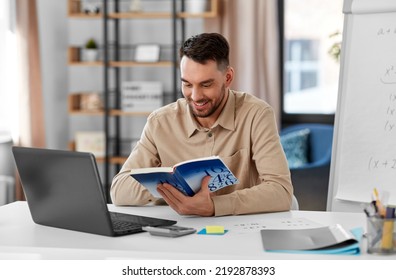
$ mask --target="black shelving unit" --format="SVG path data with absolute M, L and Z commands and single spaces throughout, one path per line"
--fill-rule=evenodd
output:
M 126 140 L 121 138 L 121 128 L 124 118 L 129 118 L 137 116 L 148 116 L 150 112 L 138 113 L 125 112 L 121 110 L 121 89 L 123 69 L 133 67 L 170 67 L 171 93 L 164 92 L 164 104 L 171 102 L 182 96 L 179 87 L 178 68 L 178 48 L 185 39 L 187 18 L 205 18 L 217 16 L 217 0 L 207 0 L 210 4 L 209 10 L 198 14 L 185 13 L 185 0 L 169 0 L 169 9 L 165 12 L 154 12 L 144 11 L 136 13 L 121 11 L 128 0 L 101 0 L 102 6 L 98 13 L 86 13 L 82 8 L 82 0 L 68 0 L 68 17 L 78 20 L 101 20 L 103 36 L 102 52 L 102 61 L 87 62 L 82 59 L 82 46 L 68 46 L 68 65 L 75 67 L 100 67 L 104 70 L 103 80 L 103 110 L 90 111 L 86 110 L 79 105 L 84 92 L 74 92 L 70 94 L 68 100 L 69 114 L 88 117 L 97 116 L 103 117 L 105 140 L 105 156 L 96 158 L 98 162 L 103 163 L 103 172 L 102 176 L 103 186 L 107 201 L 111 203 L 110 190 L 112 176 L 118 172 L 126 159 L 126 155 L 122 155 L 122 147 Z M 142 19 L 148 20 L 157 19 L 168 19 L 171 25 L 169 36 L 171 36 L 171 41 L 168 46 L 171 50 L 167 49 L 162 44 L 161 48 L 168 54 L 167 61 L 160 61 L 156 63 L 137 63 L 133 61 L 126 61 L 125 54 L 128 56 L 127 60 L 131 60 L 129 55 L 135 46 L 121 44 L 120 35 L 123 27 L 120 21 Z M 75 141 L 70 141 L 69 149 L 75 149 Z M 145 1 L 163 1 L 161 0 L 141 0 Z
M 121 109 L 121 68 L 111 66 L 110 61 L 110 51 L 114 51 L 112 58 L 116 61 L 121 61 L 120 48 L 120 20 L 132 20 L 134 19 L 109 18 L 110 5 L 109 1 L 103 0 L 103 21 L 104 55 L 104 116 L 105 146 L 104 173 L 104 182 L 105 192 L 107 196 L 107 201 L 111 203 L 110 194 L 110 190 L 112 175 L 118 172 L 121 168 L 121 164 L 111 162 L 111 157 L 122 157 L 121 150 L 121 123 L 123 116 L 110 114 L 111 110 L 110 106 L 111 102 L 110 98 L 110 84 L 109 86 L 110 75 L 114 75 L 115 85 L 111 90 L 115 92 L 115 109 Z M 171 101 L 174 101 L 181 96 L 178 86 L 178 45 L 180 41 L 184 41 L 185 27 L 185 18 L 178 18 L 177 2 L 181 1 L 181 9 L 184 10 L 184 0 L 176 0 L 172 0 L 171 14 L 172 28 L 172 85 L 173 83 Z M 120 0 L 114 0 L 112 10 L 115 14 L 120 12 Z M 113 50 L 110 50 L 109 35 L 113 31 L 114 41 L 112 44 Z M 184 35 L 178 41 L 178 26 L 180 23 L 180 33 Z M 109 29 L 109 21 L 112 21 L 113 29 L 111 32 Z M 112 130 L 115 135 L 110 135 Z

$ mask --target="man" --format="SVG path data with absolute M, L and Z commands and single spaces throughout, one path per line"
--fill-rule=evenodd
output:
M 149 116 L 141 138 L 120 171 L 114 178 L 111 189 L 112 201 L 117 205 L 142 205 L 152 202 L 159 202 L 158 198 L 154 198 L 147 190 L 129 175 L 131 169 L 147 167 L 170 166 L 186 160 L 214 155 L 219 155 L 239 180 L 238 184 L 221 189 L 214 193 L 209 192 L 208 185 L 209 176 L 202 179 L 201 190 L 192 197 L 185 196 L 175 188 L 167 184 L 161 184 L 156 188 L 167 204 L 180 214 L 207 216 L 220 216 L 264 212 L 285 211 L 290 209 L 293 191 L 287 162 L 280 141 L 272 108 L 265 102 L 249 94 L 230 90 L 230 85 L 234 76 L 234 70 L 229 64 L 229 45 L 224 37 L 216 33 L 203 33 L 186 40 L 180 50 L 180 63 L 182 90 L 184 98 L 157 110 Z

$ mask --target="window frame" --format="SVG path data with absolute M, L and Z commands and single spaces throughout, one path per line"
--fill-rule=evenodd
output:
M 286 113 L 284 109 L 284 91 L 285 71 L 284 67 L 285 59 L 285 49 L 284 51 L 285 43 L 285 37 L 284 39 L 285 32 L 284 28 L 285 28 L 284 14 L 285 10 L 285 0 L 279 0 L 278 3 L 279 39 L 279 45 L 280 49 L 279 62 L 281 67 L 279 67 L 280 75 L 280 88 L 281 96 L 280 100 L 281 108 L 281 123 L 283 128 L 289 125 L 301 123 L 315 123 L 334 124 L 335 114 L 318 114 L 290 113 Z

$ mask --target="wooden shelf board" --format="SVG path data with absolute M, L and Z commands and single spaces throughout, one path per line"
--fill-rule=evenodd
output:
M 108 17 L 112 19 L 168 19 L 172 17 L 172 14 L 167 12 L 163 12 L 150 13 L 144 12 L 140 13 L 132 12 L 124 12 L 122 13 L 111 13 Z M 181 18 L 212 18 L 217 16 L 217 13 L 214 11 L 210 11 L 201 13 L 177 12 L 176 17 Z
M 146 117 L 152 112 L 128 112 L 120 110 L 113 109 L 112 111 L 111 109 L 109 115 L 112 116 L 137 116 Z M 100 116 L 104 115 L 104 111 L 102 110 L 92 111 L 94 110 L 80 110 L 76 109 L 78 110 L 71 110 L 70 109 L 69 114 L 73 115 L 77 115 L 96 116 Z
M 172 14 L 168 12 L 122 12 L 118 13 L 109 13 L 108 17 L 114 19 L 154 19 L 171 18 Z
M 81 19 L 101 19 L 103 18 L 103 14 L 100 13 L 92 15 L 88 15 L 84 13 L 70 13 L 69 12 L 68 17 L 72 18 Z
M 180 18 L 212 18 L 217 17 L 217 13 L 213 11 L 209 11 L 207 12 L 199 13 L 195 13 L 181 12 L 177 13 L 177 17 Z
M 130 112 L 114 109 L 110 111 L 110 115 L 115 116 L 121 116 L 123 115 L 128 116 L 143 116 L 147 117 L 151 112 Z
M 127 159 L 127 157 L 117 156 L 119 157 L 112 156 L 114 157 L 110 157 L 110 163 L 115 164 L 120 164 L 120 165 L 124 164 Z
M 68 112 L 73 115 L 82 115 L 95 116 L 102 115 L 105 113 L 101 110 L 94 110 L 96 111 L 90 110 L 73 110 Z
M 144 62 L 126 61 L 112 61 L 108 64 L 112 67 L 133 67 L 140 66 L 159 67 L 168 67 L 173 65 L 174 64 L 170 61 L 149 62 Z
M 69 60 L 68 65 L 73 66 L 93 66 L 95 67 L 100 66 L 104 66 L 104 63 L 100 61 L 93 62 L 77 61 L 70 61 Z

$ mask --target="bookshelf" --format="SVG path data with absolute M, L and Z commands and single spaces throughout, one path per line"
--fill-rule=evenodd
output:
M 121 85 L 123 81 L 123 71 L 130 71 L 127 69 L 165 69 L 169 74 L 169 79 L 172 83 L 170 93 L 164 93 L 164 104 L 176 100 L 180 95 L 178 87 L 178 59 L 177 54 L 180 43 L 184 40 L 185 28 L 185 21 L 190 18 L 212 18 L 218 16 L 218 0 L 208 0 L 207 10 L 201 13 L 189 13 L 185 11 L 185 0 L 142 0 L 142 2 L 168 2 L 167 11 L 159 11 L 145 10 L 137 12 L 132 12 L 125 10 L 125 1 L 121 0 L 105 1 L 98 1 L 101 10 L 96 13 L 84 13 L 83 8 L 83 0 L 68 0 L 68 18 L 82 24 L 86 21 L 93 21 L 98 25 L 102 26 L 102 41 L 99 45 L 100 58 L 96 61 L 84 61 L 84 45 L 72 44 L 68 47 L 68 66 L 75 68 L 88 68 L 93 69 L 97 68 L 103 71 L 103 83 L 100 94 L 103 100 L 103 107 L 94 109 L 87 109 L 80 105 L 84 97 L 90 91 L 75 91 L 69 92 L 68 101 L 68 114 L 72 117 L 103 118 L 103 129 L 106 138 L 105 156 L 96 159 L 104 165 L 103 184 L 108 194 L 112 176 L 117 172 L 126 159 L 128 155 L 122 152 L 121 146 L 122 141 L 121 130 L 122 123 L 125 118 L 135 118 L 146 119 L 151 112 L 135 112 L 123 111 L 121 107 Z M 171 39 L 171 43 L 169 55 L 154 62 L 139 62 L 124 53 L 132 53 L 137 45 L 123 46 L 121 35 L 122 29 L 125 28 L 124 21 L 132 21 L 132 25 L 135 20 L 140 22 L 145 21 L 152 23 L 158 20 L 168 20 L 172 27 L 167 37 Z M 70 140 L 69 149 L 74 150 L 76 146 L 74 140 Z M 161 23 L 157 27 L 161 29 Z M 163 42 L 157 42 L 160 46 Z

